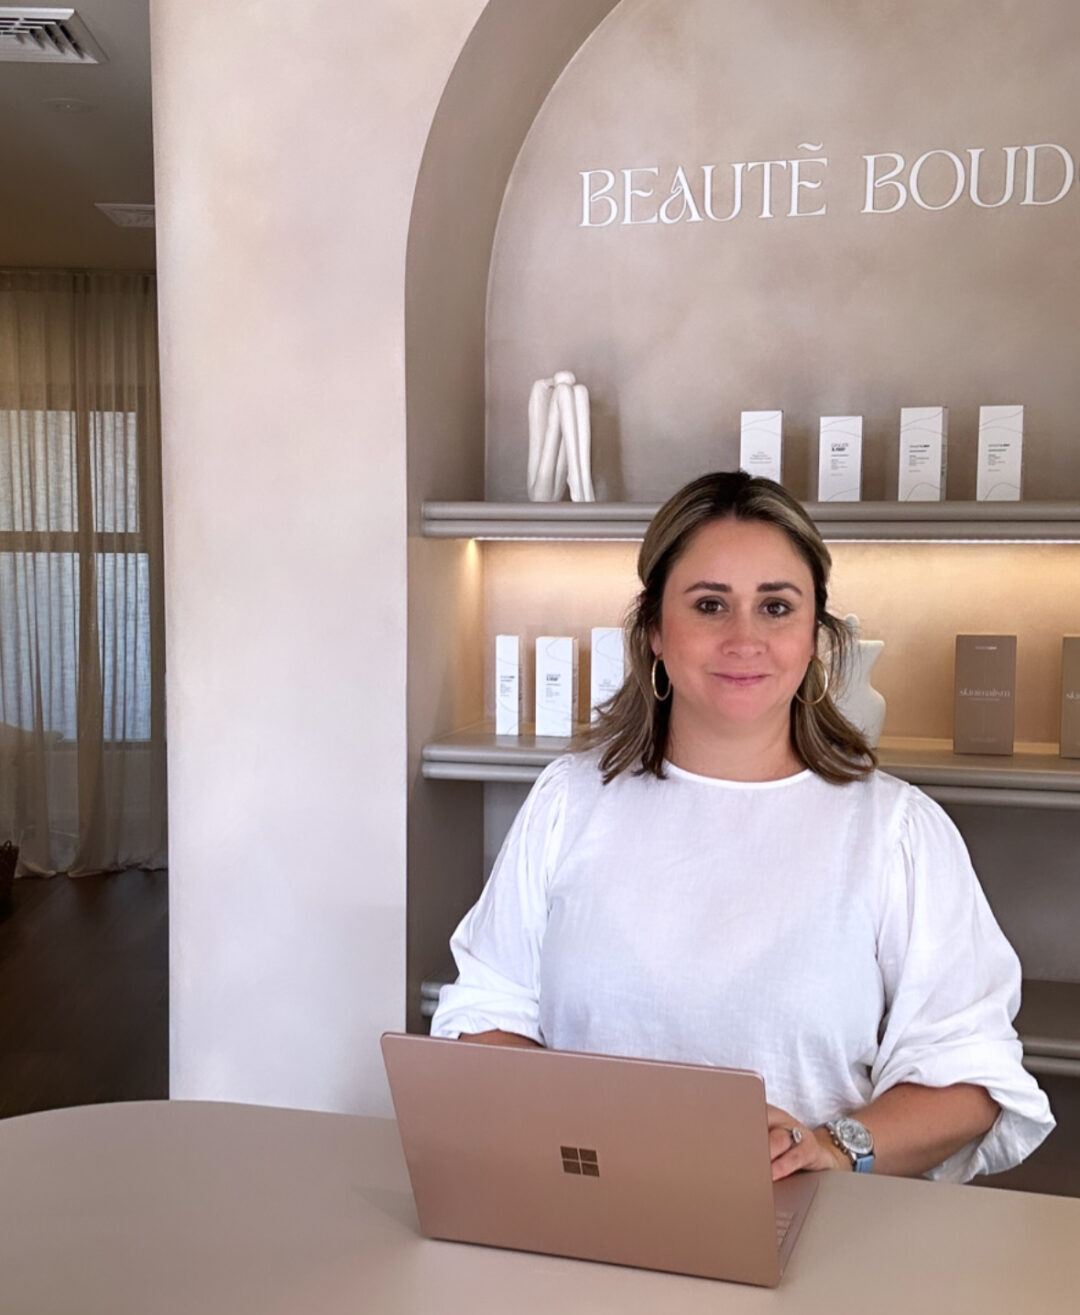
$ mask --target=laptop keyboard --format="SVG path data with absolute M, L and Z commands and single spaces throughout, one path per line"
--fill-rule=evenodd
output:
M 786 1237 L 788 1231 L 794 1219 L 794 1212 L 786 1211 L 777 1211 L 776 1216 L 776 1224 L 777 1242 L 778 1248 L 782 1245 Z

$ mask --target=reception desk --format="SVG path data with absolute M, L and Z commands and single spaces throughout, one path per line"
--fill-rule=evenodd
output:
M 826 1174 L 781 1286 L 774 1291 L 616 1267 L 432 1241 L 419 1236 L 404 1162 L 393 1121 L 193 1101 L 91 1106 L 0 1121 L 0 1311 L 7 1315 L 485 1315 L 596 1312 L 641 1315 L 781 1311 L 833 1315 L 854 1309 L 881 1315 L 954 1313 L 1072 1315 L 1080 1309 L 1080 1200 L 840 1173 Z

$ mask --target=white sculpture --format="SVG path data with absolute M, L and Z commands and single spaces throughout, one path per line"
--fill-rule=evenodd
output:
M 594 502 L 595 498 L 591 474 L 591 434 L 588 389 L 577 382 L 572 371 L 559 371 L 552 378 L 537 380 L 531 391 L 528 410 L 529 442 L 527 483 L 529 499 L 533 501 L 557 501 L 561 499 L 568 483 L 572 502 Z
M 885 698 L 871 685 L 870 674 L 884 647 L 884 641 L 861 639 L 859 618 L 854 614 L 848 614 L 843 621 L 851 635 L 852 641 L 843 684 L 835 700 L 836 705 L 844 717 L 862 732 L 871 748 L 876 746 L 880 737 L 886 713 Z

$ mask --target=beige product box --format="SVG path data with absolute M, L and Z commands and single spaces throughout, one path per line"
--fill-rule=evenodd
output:
M 1060 756 L 1068 758 L 1080 758 L 1080 636 L 1064 636 L 1062 648 L 1062 708 L 1060 742 Z
M 578 640 L 570 637 L 542 636 L 536 639 L 535 682 L 535 732 L 537 736 L 568 737 L 572 735 L 577 702 L 578 662 Z
M 740 430 L 740 468 L 753 476 L 766 477 L 778 483 L 782 482 L 782 410 L 770 411 L 742 411 Z
M 956 639 L 953 750 L 959 754 L 1012 755 L 1014 746 L 1014 712 L 1017 639 L 1015 635 L 958 635 Z

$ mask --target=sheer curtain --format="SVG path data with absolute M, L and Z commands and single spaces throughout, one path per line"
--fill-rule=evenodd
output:
M 165 865 L 165 746 L 160 447 L 155 282 L 151 274 L 0 270 L 0 841 L 11 838 L 21 847 L 20 872 L 81 874 L 130 866 L 159 867 Z

